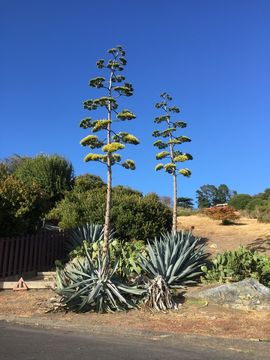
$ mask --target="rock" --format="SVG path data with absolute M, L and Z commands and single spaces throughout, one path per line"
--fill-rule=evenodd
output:
M 266 287 L 258 282 L 257 280 L 250 278 L 236 283 L 232 283 L 218 286 L 208 289 L 199 291 L 195 291 L 187 296 L 189 298 L 198 299 L 202 299 L 210 302 L 227 306 L 234 308 L 244 309 L 261 310 L 265 310 L 270 311 L 270 288 Z

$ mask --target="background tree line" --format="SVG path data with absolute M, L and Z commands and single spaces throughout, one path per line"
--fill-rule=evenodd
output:
M 103 224 L 105 212 L 105 201 L 106 185 L 99 176 L 88 174 L 75 177 L 72 164 L 64 158 L 58 155 L 40 155 L 33 157 L 23 157 L 15 155 L 0 163 L 0 236 L 11 236 L 32 233 L 38 230 L 47 222 L 57 225 L 63 229 L 72 228 L 87 222 Z M 162 232 L 170 229 L 172 225 L 172 210 L 166 205 L 162 203 L 157 194 L 151 193 L 144 196 L 141 192 L 122 186 L 117 186 L 112 189 L 113 204 L 111 217 L 113 229 L 117 229 L 116 236 L 122 239 L 144 239 L 153 237 Z

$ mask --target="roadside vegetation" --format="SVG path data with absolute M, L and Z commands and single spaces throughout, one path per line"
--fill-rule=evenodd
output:
M 144 195 L 139 191 L 123 186 L 113 186 L 113 172 L 117 165 L 129 170 L 136 170 L 135 162 L 130 159 L 122 160 L 121 151 L 128 145 L 139 145 L 139 139 L 128 131 L 129 122 L 137 117 L 130 109 L 119 109 L 122 98 L 133 96 L 133 85 L 125 80 L 123 72 L 127 63 L 125 51 L 121 45 L 108 50 L 107 59 L 99 59 L 96 64 L 102 75 L 91 79 L 88 86 L 103 91 L 101 97 L 84 101 L 84 109 L 102 114 L 102 119 L 87 117 L 80 122 L 80 126 L 87 134 L 79 143 L 92 152 L 86 154 L 84 161 L 103 165 L 105 169 L 106 183 L 98 176 L 91 174 L 75 176 L 72 164 L 60 155 L 13 156 L 0 163 L 0 237 L 34 233 L 49 226 L 68 231 L 69 237 L 65 245 L 68 255 L 64 263 L 57 262 L 56 276 L 57 292 L 61 297 L 62 306 L 69 311 L 82 312 L 93 311 L 102 313 L 128 310 L 144 305 L 158 311 L 177 309 L 184 289 L 202 282 L 219 282 L 238 281 L 248 277 L 256 278 L 265 285 L 270 287 L 270 263 L 267 257 L 245 248 L 221 253 L 210 259 L 205 240 L 193 233 L 194 227 L 180 231 L 177 222 L 177 217 L 191 216 L 201 212 L 224 225 L 231 224 L 240 217 L 238 211 L 257 217 L 259 221 L 270 222 L 270 190 L 254 196 L 239 194 L 229 189 L 227 185 L 204 185 L 197 191 L 198 209 L 194 209 L 193 198 L 177 197 L 177 175 L 190 176 L 192 172 L 187 168 L 178 168 L 179 164 L 193 159 L 190 154 L 178 147 L 192 140 L 186 136 L 178 133 L 179 129 L 185 128 L 187 123 L 173 118 L 180 111 L 178 107 L 169 105 L 173 98 L 166 93 L 161 93 L 161 101 L 155 105 L 162 113 L 153 121 L 159 125 L 164 125 L 162 130 L 154 130 L 152 135 L 157 139 L 153 145 L 159 149 L 155 159 L 163 162 L 156 164 L 156 170 L 163 170 L 173 177 L 173 202 L 167 197 L 159 197 L 155 192 Z

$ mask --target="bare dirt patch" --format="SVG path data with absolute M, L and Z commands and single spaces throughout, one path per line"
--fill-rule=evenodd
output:
M 27 318 L 48 320 L 53 323 L 59 321 L 64 322 L 66 328 L 72 327 L 83 328 L 84 329 L 103 326 L 118 331 L 149 331 L 161 333 L 203 335 L 218 336 L 227 338 L 266 339 L 270 339 L 270 313 L 266 312 L 244 311 L 229 309 L 218 306 L 210 305 L 202 301 L 186 301 L 178 311 L 162 312 L 152 312 L 146 309 L 134 310 L 126 313 L 104 314 L 87 313 L 83 314 L 68 313 L 62 312 L 48 313 L 48 308 L 49 299 L 56 295 L 52 290 L 35 290 L 16 292 L 7 290 L 0 292 L 0 318 L 15 317 L 18 321 Z
M 203 215 L 195 215 L 191 216 L 184 216 L 178 217 L 178 229 L 190 229 L 194 227 L 193 234 L 202 238 L 207 242 L 209 250 L 212 254 L 216 254 L 218 252 L 222 252 L 226 250 L 233 250 L 242 245 L 252 248 L 260 252 L 270 256 L 270 224 L 259 223 L 256 219 L 242 218 L 239 219 L 236 224 L 230 225 L 221 225 L 219 221 L 213 220 Z

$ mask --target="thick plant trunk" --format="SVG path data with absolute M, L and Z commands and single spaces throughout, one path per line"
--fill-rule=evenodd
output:
M 105 221 L 104 230 L 104 239 L 103 250 L 103 254 L 106 259 L 106 263 L 108 264 L 110 259 L 109 242 L 110 232 L 110 218 L 111 208 L 112 188 L 112 174 L 110 161 L 110 157 L 108 155 L 107 168 L 107 182 L 106 203 Z
M 111 226 L 110 224 L 111 212 L 112 186 L 112 172 L 111 153 L 107 153 L 107 181 L 106 204 L 105 216 L 104 233 L 103 255 L 105 259 L 105 263 L 104 272 L 105 270 L 105 273 L 109 266 L 110 262 L 110 256 L 109 241 Z M 109 121 L 107 128 L 107 144 L 111 144 L 111 124 Z M 111 74 L 109 84 L 109 97 L 111 96 L 112 80 L 112 72 Z M 108 120 L 111 121 L 111 103 L 109 103 L 108 108 Z
M 158 311 L 165 311 L 169 309 L 177 309 L 177 305 L 174 301 L 172 297 L 172 295 L 168 286 L 162 277 L 159 275 L 151 281 L 150 285 L 148 289 L 148 297 L 146 301 L 146 305 L 153 309 L 157 310 Z
M 173 178 L 173 215 L 172 228 L 172 232 L 177 232 L 177 177 L 176 170 L 174 170 L 172 174 Z M 169 146 L 170 152 L 171 163 L 175 164 L 174 157 L 174 146 L 171 142 Z M 165 111 L 166 109 L 168 119 L 167 122 L 169 129 L 171 126 L 170 120 L 170 115 L 166 107 Z M 173 137 L 171 133 L 170 135 L 170 141 L 174 140 L 173 139 Z
M 175 173 L 173 175 L 173 219 L 172 230 L 173 232 L 177 232 L 177 177 Z

